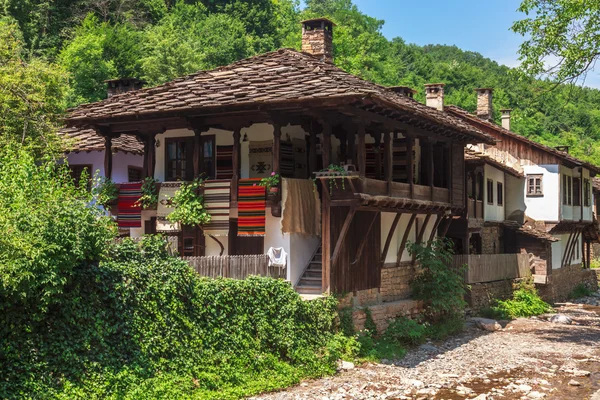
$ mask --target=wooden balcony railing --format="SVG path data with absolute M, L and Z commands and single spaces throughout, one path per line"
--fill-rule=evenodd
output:
M 286 279 L 286 268 L 276 267 L 272 267 L 268 266 L 269 258 L 266 254 L 259 254 L 257 255 L 223 256 L 187 257 L 182 257 L 199 275 L 213 278 L 222 277 L 236 279 L 244 279 L 252 275 L 276 278 Z
M 479 218 L 479 219 L 483 218 L 483 201 L 470 198 L 468 200 L 468 217 L 472 219 Z
M 528 254 L 485 254 L 481 255 L 454 255 L 452 262 L 452 266 L 459 267 L 467 265 L 465 273 L 465 282 L 469 284 L 489 282 L 526 277 L 531 276 L 531 272 Z

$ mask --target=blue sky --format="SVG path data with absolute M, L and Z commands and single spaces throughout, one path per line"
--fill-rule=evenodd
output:
M 354 0 L 354 2 L 363 13 L 376 18 L 385 20 L 383 32 L 387 38 L 401 37 L 408 43 L 415 43 L 420 45 L 433 44 L 455 45 L 464 50 L 476 51 L 491 59 L 508 66 L 518 66 L 517 50 L 523 38 L 509 30 L 515 20 L 522 18 L 523 14 L 516 11 L 521 0 L 378 0 Z

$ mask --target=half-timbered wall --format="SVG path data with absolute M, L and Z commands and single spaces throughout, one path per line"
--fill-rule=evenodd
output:
M 380 287 L 380 280 L 381 276 L 379 259 L 381 246 L 380 242 L 381 216 L 378 216 L 368 236 L 367 241 L 360 259 L 353 266 L 352 263 L 355 259 L 357 250 L 365 234 L 365 229 L 370 225 L 375 212 L 360 211 L 355 214 L 335 265 L 331 265 L 331 292 L 339 293 L 376 288 Z M 336 243 L 350 207 L 331 207 L 331 243 Z

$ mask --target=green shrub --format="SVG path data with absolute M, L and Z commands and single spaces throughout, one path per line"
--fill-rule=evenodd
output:
M 399 317 L 391 322 L 383 335 L 383 338 L 389 341 L 407 345 L 414 345 L 423 343 L 426 340 L 427 328 L 423 325 L 414 320 L 403 317 Z
M 413 298 L 424 301 L 426 305 L 425 315 L 432 320 L 462 312 L 466 304 L 464 298 L 467 288 L 464 282 L 464 267 L 458 268 L 451 267 L 452 253 L 449 241 L 442 239 L 435 239 L 428 247 L 418 243 L 410 243 L 408 247 L 409 253 L 414 256 L 420 265 L 421 271 L 410 283 Z
M 339 310 L 339 318 L 340 322 L 339 329 L 342 333 L 348 337 L 352 337 L 355 333 L 355 329 L 354 324 L 352 317 L 352 311 L 353 311 L 351 307 L 346 307 Z
M 520 317 L 526 317 L 543 314 L 552 311 L 552 307 L 540 298 L 534 285 L 531 281 L 525 281 L 520 283 L 518 290 L 514 291 L 512 299 L 506 300 L 498 300 L 492 309 L 499 319 L 512 319 Z
M 0 341 L 3 357 L 0 367 L 0 398 L 28 397 L 95 398 L 237 398 L 290 385 L 305 377 L 316 377 L 335 372 L 337 359 L 355 357 L 358 351 L 356 339 L 334 334 L 338 303 L 331 297 L 306 302 L 283 280 L 254 277 L 245 280 L 211 279 L 198 277 L 184 261 L 168 255 L 164 238 L 150 235 L 139 243 L 127 239 L 112 247 L 108 256 L 100 262 L 82 263 L 74 269 L 60 297 L 43 316 L 32 312 L 24 305 L 20 308 L 3 307 Z M 1 296 L 0 304 L 6 306 L 6 296 Z
M 465 322 L 464 318 L 462 314 L 450 314 L 438 321 L 434 324 L 428 326 L 426 336 L 431 339 L 436 340 L 443 340 L 449 337 L 457 334 L 463 331 L 465 326 Z
M 600 267 L 600 259 L 594 258 L 596 259 L 592 259 L 590 265 L 591 263 L 590 268 L 595 269 L 599 269 Z
M 377 327 L 373 319 L 372 314 L 369 308 L 365 307 L 364 309 L 365 317 L 364 329 L 367 335 L 374 337 L 377 336 L 378 332 L 377 331 Z
M 574 299 L 590 296 L 593 292 L 583 284 L 581 283 L 575 287 L 571 293 L 570 292 L 569 298 Z

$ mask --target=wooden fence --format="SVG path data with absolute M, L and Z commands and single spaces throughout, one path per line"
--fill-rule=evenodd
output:
M 236 279 L 244 279 L 252 275 L 286 279 L 286 267 L 268 267 L 269 258 L 265 253 L 258 255 L 226 256 L 184 257 L 183 258 L 199 275 L 212 278 L 221 277 Z
M 455 255 L 453 258 L 453 266 L 458 267 L 465 265 L 469 266 L 465 272 L 465 282 L 469 284 L 489 282 L 526 277 L 531 275 L 528 254 L 486 254 L 482 255 Z

